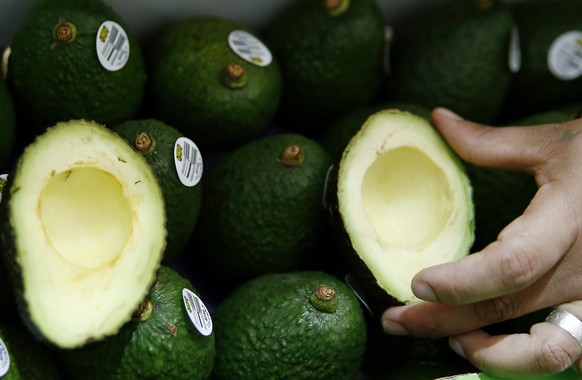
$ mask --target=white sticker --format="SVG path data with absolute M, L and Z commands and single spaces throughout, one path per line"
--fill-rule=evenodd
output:
M 96 51 L 100 62 L 104 68 L 110 71 L 116 71 L 122 69 L 128 61 L 130 52 L 130 46 L 127 34 L 123 28 L 117 23 L 113 21 L 106 21 L 101 24 L 98 30 L 96 37 Z
M 2 377 L 8 372 L 10 365 L 10 356 L 7 348 L 1 338 L 0 339 L 0 377 Z
M 185 287 L 182 292 L 184 304 L 191 321 L 199 332 L 204 336 L 208 336 L 212 333 L 213 325 L 210 313 L 204 304 L 196 294 Z
M 513 28 L 511 32 L 510 39 L 508 59 L 509 68 L 512 73 L 518 73 L 521 67 L 522 60 L 521 53 L 521 48 L 520 41 L 519 32 L 517 28 Z
M 557 37 L 549 48 L 548 55 L 548 67 L 552 74 L 557 78 L 563 80 L 570 80 L 578 78 L 582 73 L 582 31 L 569 31 Z
M 238 56 L 255 65 L 263 67 L 269 65 L 272 61 L 272 55 L 269 49 L 257 38 L 248 32 L 241 30 L 234 30 L 229 34 L 228 39 L 229 46 Z
M 195 186 L 200 181 L 203 170 L 203 162 L 201 153 L 195 143 L 186 137 L 181 137 L 176 140 L 174 147 L 174 159 L 176 170 L 181 182 L 186 186 L 191 187 Z
M 7 181 L 8 175 L 9 174 L 4 174 L 0 175 L 0 203 L 2 200 L 2 194 Z

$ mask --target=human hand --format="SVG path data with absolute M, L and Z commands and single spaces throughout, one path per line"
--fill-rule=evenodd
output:
M 446 109 L 438 108 L 433 111 L 432 119 L 435 127 L 463 159 L 476 165 L 526 171 L 534 176 L 539 189 L 525 212 L 506 227 L 496 240 L 483 249 L 456 262 L 439 265 L 422 270 L 412 279 L 412 289 L 421 302 L 387 309 L 382 316 L 383 329 L 389 334 L 428 337 L 449 337 L 450 347 L 481 370 L 495 376 L 528 376 L 559 372 L 573 365 L 582 371 L 581 344 L 565 330 L 552 323 L 544 322 L 533 325 L 529 333 L 491 336 L 480 328 L 549 307 L 556 306 L 582 319 L 582 118 L 565 123 L 525 127 L 490 127 L 466 121 Z

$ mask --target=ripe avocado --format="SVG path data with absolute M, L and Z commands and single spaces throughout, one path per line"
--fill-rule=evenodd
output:
M 202 157 L 195 143 L 175 128 L 161 121 L 154 119 L 134 119 L 115 125 L 111 129 L 122 137 L 144 156 L 152 167 L 163 193 L 166 212 L 167 242 L 163 261 L 166 265 L 181 256 L 196 226 L 200 210 L 202 195 L 202 186 L 199 182 L 201 178 L 203 166 Z M 185 152 L 183 157 L 179 152 Z
M 58 365 L 56 358 L 48 347 L 39 342 L 27 331 L 19 325 L 0 321 L 0 378 L 3 380 L 59 380 L 64 378 Z
M 125 324 L 115 336 L 76 349 L 59 351 L 62 367 L 70 380 L 131 380 L 154 379 L 191 380 L 203 380 L 208 379 L 214 365 L 215 351 L 215 336 L 211 317 L 189 280 L 170 267 L 162 265 L 157 273 L 156 280 L 141 305 L 135 312 L 131 321 Z M 193 322 L 191 315 L 202 318 Z M 205 325 L 198 325 L 200 320 L 204 320 Z
M 196 260 L 207 260 L 208 270 L 224 281 L 236 282 L 261 274 L 302 268 L 317 257 L 321 242 L 327 227 L 322 201 L 327 172 L 332 163 L 330 156 L 316 141 L 298 134 L 282 133 L 267 136 L 244 145 L 219 158 L 206 172 L 203 184 L 203 196 L 198 225 L 191 240 L 195 248 Z
M 51 345 L 59 347 L 76 347 L 115 333 L 131 316 L 153 282 L 163 254 L 166 236 L 164 204 L 162 194 L 150 165 L 119 136 L 104 126 L 91 121 L 71 120 L 58 123 L 41 134 L 22 152 L 9 176 L 0 205 L 0 239 L 2 259 L 23 321 L 36 337 Z
M 578 16 L 582 11 L 582 2 L 575 0 L 558 0 L 546 1 L 535 0 L 516 3 L 511 7 L 519 32 L 521 56 L 521 67 L 513 80 L 504 110 L 515 119 L 544 109 L 553 108 L 565 103 L 579 100 L 582 89 L 581 48 L 579 41 L 582 34 L 582 20 Z
M 354 275 L 363 288 L 374 312 L 384 309 L 391 304 L 412 302 L 416 300 L 410 285 L 412 277 L 424 267 L 458 259 L 468 254 L 474 238 L 474 210 L 471 194 L 471 185 L 460 160 L 425 118 L 404 111 L 396 110 L 382 110 L 369 117 L 348 144 L 340 161 L 332 170 L 328 183 L 328 213 L 340 246 L 345 251 Z
M 149 107 L 154 117 L 173 126 L 189 136 L 195 137 L 197 145 L 205 152 L 229 150 L 262 135 L 269 127 L 278 107 L 281 90 L 281 80 L 278 62 L 269 49 L 258 37 L 255 32 L 246 26 L 228 19 L 214 17 L 198 16 L 179 21 L 167 27 L 154 36 L 148 44 L 146 53 L 150 82 L 147 93 Z
M 314 271 L 269 274 L 256 277 L 241 285 L 219 304 L 213 316 L 216 334 L 216 359 L 213 373 L 216 379 L 303 379 L 316 380 L 340 379 L 353 380 L 357 375 L 361 365 L 366 343 L 366 327 L 362 310 L 356 297 L 346 284 L 326 273 Z
M 146 70 L 140 46 L 125 23 L 115 11 L 100 0 L 41 0 L 34 3 L 17 29 L 12 39 L 6 79 L 13 94 L 18 118 L 26 136 L 40 133 L 57 122 L 81 118 L 107 125 L 134 117 L 140 109 L 145 94 Z
M 326 123 L 348 111 L 371 102 L 377 94 L 385 76 L 384 67 L 384 18 L 376 0 L 297 0 L 292 2 L 270 21 L 261 32 L 273 52 L 280 62 L 283 81 L 283 92 L 277 122 L 309 136 L 315 136 Z
M 448 0 L 408 23 L 395 28 L 390 53 L 390 72 L 383 95 L 390 100 L 416 103 L 431 109 L 437 106 L 449 107 L 468 119 L 483 122 L 492 122 L 500 112 L 510 87 L 513 73 L 508 62 L 508 54 L 510 41 L 515 22 L 507 5 L 501 0 Z
M 12 95 L 4 79 L 0 78 L 0 169 L 4 167 L 10 155 L 16 149 L 12 149 L 15 142 L 16 128 L 16 113 Z

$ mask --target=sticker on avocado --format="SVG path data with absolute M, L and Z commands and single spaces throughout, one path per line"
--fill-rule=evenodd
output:
M 257 38 L 248 32 L 241 30 L 233 30 L 228 37 L 228 43 L 232 50 L 239 56 L 245 60 L 255 65 L 263 67 L 269 65 L 272 61 L 272 55 L 269 49 Z
M 8 174 L 1 174 L 0 177 L 0 203 L 2 200 L 2 194 L 4 187 L 5 186 L 7 182 Z
M 10 365 L 10 356 L 7 348 L 1 338 L 0 339 L 0 377 L 2 377 L 8 372 Z
M 520 71 L 522 62 L 521 51 L 520 38 L 519 33 L 517 28 L 513 28 L 511 32 L 509 48 L 508 60 L 509 68 L 512 73 L 517 73 Z
M 582 73 L 582 31 L 569 31 L 558 36 L 551 45 L 548 52 L 548 67 L 551 73 L 557 78 L 563 80 L 572 80 L 578 78 Z
M 181 137 L 176 140 L 174 147 L 174 159 L 176 170 L 180 180 L 185 186 L 192 187 L 196 185 L 200 181 L 203 170 L 203 162 L 201 153 L 195 143 L 191 140 L 185 137 Z
M 184 288 L 182 292 L 184 304 L 191 321 L 199 332 L 204 336 L 208 336 L 212 333 L 213 325 L 210 313 L 199 297 L 193 292 L 186 288 Z
M 128 61 L 130 52 L 130 46 L 128 37 L 124 29 L 117 23 L 113 21 L 104 21 L 101 25 L 98 30 L 96 37 L 96 51 L 100 62 L 103 67 L 110 71 L 116 71 L 122 69 Z

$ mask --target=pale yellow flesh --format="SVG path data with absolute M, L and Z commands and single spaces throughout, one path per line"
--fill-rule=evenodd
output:
M 24 295 L 31 321 L 45 338 L 60 347 L 77 347 L 89 340 L 99 339 L 117 332 L 121 325 L 127 321 L 152 284 L 165 247 L 165 213 L 161 191 L 147 162 L 118 136 L 103 127 L 85 121 L 76 121 L 69 125 L 59 125 L 27 148 L 17 169 L 11 189 L 10 207 L 12 223 L 15 233 L 18 265 L 22 268 Z
M 386 110 L 371 116 L 348 145 L 341 160 L 338 176 L 338 192 L 340 213 L 354 249 L 375 277 L 379 286 L 401 302 L 406 303 L 417 301 L 410 286 L 413 277 L 418 271 L 426 267 L 459 259 L 468 253 L 473 240 L 473 210 L 469 182 L 459 163 L 442 139 L 424 119 L 407 113 Z

